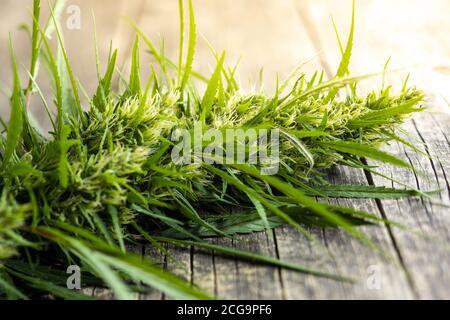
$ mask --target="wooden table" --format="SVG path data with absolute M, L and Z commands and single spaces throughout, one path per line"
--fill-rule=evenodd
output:
M 412 229 L 405 231 L 391 226 L 362 228 L 390 256 L 384 259 L 340 230 L 312 229 L 322 244 L 314 245 L 289 227 L 282 227 L 272 231 L 237 237 L 233 240 L 218 239 L 214 242 L 352 276 L 360 280 L 355 284 L 346 284 L 271 267 L 255 265 L 209 253 L 168 248 L 177 261 L 164 256 L 155 256 L 164 267 L 219 297 L 235 299 L 343 299 L 450 298 L 450 130 L 450 22 L 448 18 L 450 3 L 445 0 L 412 1 L 358 0 L 357 5 L 356 41 L 351 66 L 352 74 L 381 71 L 388 57 L 392 56 L 389 69 L 406 68 L 387 77 L 398 87 L 399 79 L 411 71 L 411 82 L 427 92 L 429 110 L 416 116 L 404 126 L 414 142 L 420 144 L 431 158 L 394 143 L 385 149 L 410 163 L 426 174 L 420 175 L 404 169 L 381 166 L 379 172 L 422 190 L 443 189 L 435 199 L 412 199 L 383 201 L 367 200 L 335 200 L 340 204 L 376 213 L 381 217 L 397 221 Z M 301 62 L 312 59 L 304 68 L 307 74 L 320 67 L 332 77 L 340 57 L 330 17 L 332 13 L 342 38 L 346 40 L 351 14 L 351 1 L 311 0 L 248 0 L 244 1 L 222 0 L 194 0 L 199 31 L 218 49 L 227 49 L 229 61 L 232 65 L 242 53 L 241 76 L 243 87 L 249 88 L 247 79 L 257 79 L 263 65 L 265 84 L 269 91 L 273 88 L 276 74 L 285 75 Z M 68 12 L 63 15 L 63 26 L 72 64 L 87 92 L 92 94 L 96 83 L 91 14 L 92 8 L 97 20 L 100 56 L 106 60 L 110 38 L 121 51 L 120 60 L 123 67 L 128 66 L 133 30 L 119 18 L 122 14 L 130 16 L 157 42 L 159 34 L 165 38 L 166 54 L 176 57 L 178 36 L 177 1 L 150 0 L 72 1 L 68 5 L 77 5 L 81 10 L 81 29 L 69 30 L 64 22 L 71 16 Z M 3 0 L 0 16 L 0 64 L 8 67 L 7 31 L 12 31 L 20 22 L 29 20 L 25 8 L 31 1 Z M 355 183 L 391 186 L 391 182 L 361 170 L 338 167 L 330 176 L 335 183 Z M 197 51 L 196 68 L 209 73 L 214 61 L 206 43 L 200 39 Z M 28 45 L 25 36 L 14 31 L 15 45 L 23 63 L 28 61 Z M 108 290 L 92 288 L 85 291 L 103 298 L 113 298 Z M 362 83 L 363 88 L 379 87 L 382 80 L 378 78 Z M 10 83 L 10 72 L 2 66 L 1 83 Z M 138 298 L 145 299 L 165 299 L 163 294 L 156 292 Z M 131 248 L 145 255 L 156 255 L 148 247 Z M 35 109 L 36 117 L 46 126 L 45 114 Z M 7 113 L 7 100 L 2 98 L 0 108 L 2 114 Z M 430 234 L 433 239 L 425 239 L 410 230 Z

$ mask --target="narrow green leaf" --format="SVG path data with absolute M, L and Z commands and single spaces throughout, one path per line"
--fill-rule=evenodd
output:
M 188 83 L 193 64 L 197 37 L 196 25 L 192 0 L 188 0 L 189 6 L 189 33 L 188 48 L 186 60 L 184 73 L 181 82 L 180 91 L 183 92 L 185 87 Z
M 347 153 L 356 156 L 361 157 L 365 157 L 398 166 L 412 169 L 411 165 L 400 159 L 392 155 L 367 145 L 362 144 L 354 142 L 340 141 L 331 141 L 329 142 L 321 142 L 322 145 L 343 153 Z
M 128 22 L 144 41 L 149 51 L 156 60 L 159 65 L 165 64 L 174 70 L 178 70 L 177 64 L 171 60 L 166 56 L 161 56 L 152 41 L 146 35 L 136 24 L 133 20 L 127 19 Z M 203 82 L 207 83 L 208 79 L 200 73 L 196 71 L 191 68 L 190 74 L 197 79 Z M 186 65 L 181 68 L 184 71 L 188 70 Z
M 350 121 L 349 126 L 358 128 L 361 127 L 370 127 L 378 125 L 385 125 L 389 120 L 396 121 L 395 117 L 396 117 L 424 110 L 424 108 L 417 107 L 417 104 L 423 100 L 423 96 L 420 96 L 397 106 L 392 107 L 384 108 L 380 110 L 374 110 L 369 112 L 354 120 Z
M 139 39 L 138 35 L 136 35 L 134 44 L 132 52 L 132 61 L 130 74 L 129 87 L 128 87 L 130 95 L 139 97 L 141 94 L 140 70 L 139 44 Z
M 72 146 L 76 145 L 79 142 L 75 140 L 68 140 L 69 135 L 71 131 L 70 127 L 66 125 L 63 125 L 61 132 L 60 140 L 58 141 L 60 150 L 59 149 L 60 155 L 58 168 L 59 174 L 60 184 L 63 188 L 67 188 L 69 181 L 68 176 L 68 172 L 69 162 L 67 157 L 67 153 Z
M 110 59 L 107 68 L 106 72 L 103 78 L 99 82 L 98 89 L 97 87 L 96 93 L 93 98 L 93 105 L 101 111 L 104 111 L 106 107 L 111 91 L 111 84 L 116 64 L 117 56 L 118 52 L 115 50 Z
M 64 114 L 63 91 L 63 87 L 61 77 L 59 73 L 58 65 L 46 36 L 43 30 L 38 26 L 39 31 L 41 34 L 41 38 L 44 43 L 46 50 L 48 67 L 53 78 L 56 94 L 55 103 L 57 110 L 56 134 L 60 135 L 63 126 L 64 120 Z
M 3 158 L 3 167 L 9 165 L 16 150 L 20 142 L 20 138 L 24 127 L 24 100 L 23 93 L 21 87 L 19 75 L 17 65 L 15 52 L 12 44 L 11 35 L 9 40 L 13 74 L 13 92 L 10 100 L 11 108 L 10 120 L 8 126 L 7 138 Z
M 124 237 L 120 223 L 117 208 L 116 208 L 112 206 L 108 206 L 108 211 L 111 217 L 112 222 L 115 234 L 116 237 L 119 243 L 120 249 L 121 247 L 122 252 L 126 252 L 125 246 Z
M 210 296 L 175 276 L 161 269 L 154 266 L 147 261 L 142 261 L 142 257 L 133 255 L 132 253 L 123 254 L 119 248 L 109 246 L 94 235 L 86 231 L 82 231 L 90 238 L 96 239 L 96 248 L 92 249 L 86 242 L 80 239 L 72 237 L 52 228 L 47 227 L 43 228 L 35 228 L 34 232 L 51 240 L 63 244 L 70 249 L 95 271 L 96 274 L 103 279 L 112 288 L 119 299 L 129 300 L 133 298 L 130 288 L 126 285 L 119 275 L 115 270 L 121 271 L 127 275 L 136 282 L 140 281 L 147 285 L 151 286 L 166 293 L 172 297 L 179 299 L 210 299 Z
M 250 195 L 248 195 L 249 198 L 253 204 L 257 212 L 264 224 L 267 228 L 268 230 L 270 227 L 269 222 L 267 216 L 267 214 L 264 207 L 263 206 L 260 201 L 259 201 Z
M 310 170 L 314 167 L 315 161 L 313 156 L 311 153 L 303 143 L 295 136 L 284 130 L 280 130 L 280 133 L 286 137 L 293 145 L 304 158 L 305 158 L 309 165 Z
M 201 122 L 205 123 L 211 111 L 211 109 L 214 103 L 219 86 L 221 78 L 222 71 L 225 57 L 225 53 L 223 53 L 217 64 L 216 68 L 209 82 L 202 101 L 201 106 L 202 107 Z
M 354 35 L 355 23 L 355 1 L 353 0 L 352 5 L 352 17 L 350 31 L 346 47 L 344 53 L 343 51 L 342 59 L 339 66 L 335 77 L 340 78 L 346 76 L 349 72 L 349 65 L 352 52 L 353 48 Z M 330 101 L 334 99 L 335 96 L 338 91 L 338 88 L 333 88 L 329 93 L 327 97 L 326 101 Z M 338 40 L 341 48 L 342 48 L 340 41 L 338 36 Z
M 77 82 L 73 73 L 66 50 L 64 44 L 61 33 L 58 26 L 58 22 L 54 11 L 52 7 L 50 7 L 51 15 L 56 33 L 58 40 L 59 45 L 66 65 L 66 69 L 69 76 L 72 88 L 73 95 L 75 100 L 75 104 L 79 117 L 83 122 L 84 120 L 83 112 L 79 95 L 78 87 Z
M 338 70 L 336 74 L 336 77 L 342 77 L 346 76 L 349 72 L 349 65 L 352 52 L 353 48 L 354 35 L 355 25 L 355 1 L 353 0 L 352 5 L 352 15 L 351 22 L 350 31 L 345 50 L 342 57 Z
M 40 7 L 40 0 L 33 0 L 33 12 L 32 35 L 32 49 L 30 67 L 30 73 L 32 76 L 29 81 L 27 89 L 27 92 L 31 92 L 33 88 L 33 84 L 32 79 L 36 78 L 37 73 L 39 56 L 40 52 L 40 41 L 39 24 L 41 8 Z
M 179 7 L 179 24 L 180 28 L 179 43 L 179 51 L 178 68 L 177 72 L 178 80 L 178 85 L 181 87 L 182 68 L 183 64 L 184 41 L 184 23 L 185 25 L 184 16 L 184 0 L 180 0 L 178 1 Z
M 422 193 L 420 193 L 416 190 L 410 189 L 405 189 L 389 188 L 381 186 L 361 185 L 322 185 L 320 186 L 313 186 L 313 189 L 321 193 L 323 196 L 337 198 L 362 198 L 385 199 L 397 199 L 407 197 L 422 196 Z
M 84 294 L 83 293 L 68 289 L 64 287 L 55 284 L 46 280 L 41 280 L 43 279 L 31 277 L 21 273 L 10 270 L 9 273 L 10 273 L 18 278 L 23 280 L 31 284 L 31 286 L 37 289 L 46 293 L 50 293 L 56 297 L 61 298 L 67 300 L 92 300 L 96 298 Z

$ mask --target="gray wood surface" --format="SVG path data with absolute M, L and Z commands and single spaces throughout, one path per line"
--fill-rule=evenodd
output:
M 427 112 L 416 116 L 404 126 L 414 142 L 422 144 L 430 158 L 394 143 L 385 149 L 421 169 L 418 173 L 385 165 L 378 168 L 381 173 L 423 190 L 443 189 L 437 199 L 415 199 L 380 201 L 368 200 L 335 200 L 339 204 L 368 211 L 406 225 L 410 230 L 404 230 L 391 226 L 363 228 L 369 237 L 387 253 L 387 257 L 381 257 L 341 230 L 311 229 L 319 241 L 313 244 L 288 226 L 271 231 L 228 239 L 217 239 L 213 242 L 353 276 L 360 280 L 355 284 L 346 284 L 272 267 L 260 266 L 221 256 L 214 253 L 168 247 L 169 255 L 163 255 L 146 246 L 132 249 L 154 259 L 167 269 L 218 297 L 232 299 L 347 299 L 450 298 L 450 126 L 450 37 L 449 2 L 445 0 L 414 1 L 360 0 L 357 4 L 357 18 L 355 46 L 351 67 L 354 75 L 382 70 L 387 57 L 392 56 L 390 69 L 405 67 L 405 71 L 389 74 L 389 81 L 396 84 L 411 70 L 411 82 L 426 90 L 429 99 Z M 340 59 L 330 16 L 334 18 L 344 42 L 350 21 L 351 1 L 314 0 L 250 0 L 238 2 L 231 0 L 195 0 L 198 29 L 218 50 L 227 49 L 231 64 L 243 56 L 240 70 L 242 84 L 249 89 L 248 79 L 257 79 L 263 65 L 267 89 L 273 88 L 277 72 L 284 76 L 301 62 L 313 58 L 304 68 L 306 74 L 321 66 L 331 77 Z M 91 94 L 95 87 L 95 70 L 91 10 L 96 15 L 100 54 L 105 62 L 111 38 L 120 51 L 120 63 L 126 70 L 134 31 L 120 18 L 123 14 L 132 17 L 154 41 L 163 36 L 167 55 L 176 57 L 178 36 L 177 1 L 149 0 L 123 0 L 105 1 L 70 0 L 69 4 L 79 5 L 82 13 L 82 29 L 64 31 L 70 57 L 80 81 Z M 2 0 L 0 17 L 0 64 L 8 67 L 7 42 L 8 32 L 27 19 L 26 5 L 31 6 L 30 0 Z M 357 183 L 392 186 L 391 182 L 361 170 L 339 167 L 330 172 L 330 179 L 337 183 Z M 195 67 L 207 74 L 214 62 L 205 41 L 199 40 Z M 26 66 L 28 55 L 26 36 L 14 31 L 15 47 Z M 88 287 L 87 292 L 104 299 L 114 298 L 109 290 Z M 10 83 L 10 71 L 2 66 L 0 80 L 4 87 Z M 166 295 L 156 292 L 138 295 L 140 299 L 166 299 Z M 363 88 L 380 87 L 380 79 L 371 79 L 363 84 Z M 7 114 L 7 99 L 0 99 L 0 114 Z M 37 109 L 36 116 L 44 122 L 44 118 Z

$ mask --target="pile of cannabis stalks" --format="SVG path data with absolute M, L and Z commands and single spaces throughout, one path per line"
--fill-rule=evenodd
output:
M 21 84 L 13 44 L 11 50 L 13 77 L 10 119 L 5 123 L 0 142 L 0 298 L 23 299 L 50 296 L 68 299 L 91 298 L 78 291 L 66 289 L 66 266 L 78 264 L 83 270 L 82 286 L 108 286 L 118 298 L 127 299 L 152 287 L 176 298 L 209 298 L 207 293 L 165 271 L 155 263 L 126 251 L 129 246 L 144 241 L 166 255 L 165 243 L 180 246 L 193 246 L 200 249 L 343 281 L 349 281 L 345 276 L 213 244 L 203 239 L 210 237 L 231 237 L 235 234 L 263 231 L 287 223 L 312 239 L 307 227 L 317 226 L 341 228 L 370 246 L 376 247 L 355 225 L 384 223 L 376 215 L 320 202 L 317 198 L 332 197 L 384 198 L 421 195 L 418 191 L 349 185 L 332 185 L 326 182 L 326 169 L 336 165 L 344 165 L 374 171 L 362 159 L 369 158 L 393 165 L 410 168 L 409 164 L 377 148 L 391 140 L 404 141 L 394 132 L 410 114 L 422 110 L 423 93 L 405 85 L 396 95 L 387 88 L 359 97 L 355 85 L 365 77 L 350 77 L 348 69 L 353 39 L 354 14 L 349 38 L 336 77 L 327 81 L 320 72 L 309 78 L 297 70 L 284 82 L 278 82 L 275 94 L 245 94 L 240 90 L 234 69 L 225 66 L 225 54 L 216 54 L 217 66 L 209 79 L 192 70 L 197 33 L 192 3 L 188 1 L 188 35 L 184 49 L 184 1 L 180 0 L 181 37 L 179 62 L 175 63 L 159 51 L 137 26 L 129 80 L 118 77 L 122 89 L 115 89 L 117 51 L 110 51 L 105 74 L 99 75 L 98 88 L 87 109 L 82 108 L 79 85 L 71 68 L 58 23 L 63 2 L 56 2 L 46 24 L 40 25 L 40 0 L 34 0 L 33 22 L 30 28 L 32 50 L 28 85 Z M 178 163 L 173 160 L 175 131 L 182 129 L 192 134 L 198 124 L 205 131 L 212 128 L 224 133 L 228 129 L 279 130 L 279 155 L 276 174 L 264 174 L 263 163 L 217 163 L 205 161 Z M 41 99 L 53 125 L 51 132 L 41 132 L 29 111 L 34 109 L 32 95 Z M 141 86 L 139 47 L 139 38 L 143 40 L 156 63 L 152 75 Z M 44 66 L 53 85 L 54 97 L 44 97 L 37 82 L 39 65 Z M 52 51 L 49 37 L 52 32 L 56 33 L 57 52 Z M 207 88 L 202 95 L 198 87 Z

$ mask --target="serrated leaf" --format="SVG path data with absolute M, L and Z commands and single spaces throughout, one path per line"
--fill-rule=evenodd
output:
M 319 192 L 324 196 L 335 198 L 362 198 L 385 199 L 397 199 L 406 197 L 417 196 L 423 196 L 422 192 L 416 190 L 410 189 L 405 189 L 389 188 L 382 186 L 360 185 L 333 185 L 329 185 L 319 186 L 313 186 L 311 187 Z
M 277 216 L 272 216 L 266 217 L 266 221 L 262 220 L 260 215 L 256 212 L 244 212 L 242 213 L 229 214 L 218 216 L 211 216 L 205 217 L 205 221 L 216 228 L 225 232 L 230 236 L 238 234 L 246 234 L 255 232 L 259 232 L 286 224 L 287 222 Z M 217 237 L 217 234 L 206 228 L 193 223 L 188 223 L 186 227 L 189 232 L 199 238 Z M 164 237 L 169 237 L 179 239 L 190 239 L 185 234 L 171 228 L 162 232 L 160 235 Z
M 412 113 L 419 112 L 424 110 L 424 108 L 417 107 L 417 104 L 423 100 L 423 95 L 418 97 L 410 100 L 400 105 L 379 110 L 373 110 L 354 120 L 350 121 L 349 126 L 358 128 L 363 127 L 369 127 L 379 125 L 383 125 L 387 123 L 391 119 L 398 116 L 406 115 Z

